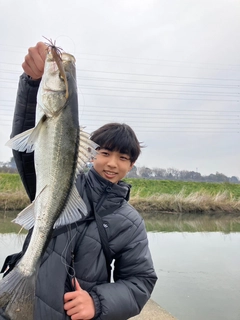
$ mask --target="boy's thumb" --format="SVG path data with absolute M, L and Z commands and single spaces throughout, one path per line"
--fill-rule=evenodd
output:
M 74 286 L 76 291 L 81 291 L 82 289 L 77 279 L 78 278 L 74 278 L 73 280 L 72 278 L 73 286 Z

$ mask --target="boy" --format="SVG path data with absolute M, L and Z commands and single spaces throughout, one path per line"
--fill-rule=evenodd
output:
M 80 174 L 76 183 L 78 190 L 88 209 L 88 216 L 77 223 L 56 229 L 46 251 L 43 256 L 37 279 L 34 318 L 38 320 L 47 319 L 80 319 L 125 320 L 139 313 L 149 298 L 157 280 L 148 246 L 147 236 L 143 220 L 134 208 L 128 204 L 130 186 L 120 180 L 132 169 L 140 153 L 140 145 L 132 129 L 125 124 L 111 123 L 100 128 L 92 134 L 91 139 L 100 146 L 96 157 L 93 161 L 93 168 L 86 174 Z M 44 43 L 40 42 L 34 47 L 30 49 L 22 66 L 25 72 L 20 78 L 12 130 L 12 137 L 34 126 L 35 122 L 36 96 L 41 77 L 43 73 L 46 50 Z M 34 167 L 34 155 L 14 151 L 15 160 L 24 185 L 31 201 L 34 199 L 36 190 L 36 179 Z M 31 230 L 26 239 L 22 252 L 9 257 L 4 267 L 8 266 L 10 271 L 21 257 L 29 242 L 31 235 Z M 113 283 L 109 282 L 109 271 L 108 267 L 109 255 L 115 260 Z M 106 245 L 101 244 L 106 236 L 109 254 L 106 254 Z

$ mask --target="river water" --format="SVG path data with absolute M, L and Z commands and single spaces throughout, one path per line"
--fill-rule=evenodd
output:
M 148 235 L 150 248 L 152 255 L 156 271 L 159 279 L 153 293 L 152 298 L 175 317 L 180 320 L 240 320 L 240 256 L 239 252 L 240 244 L 240 233 L 233 233 L 225 234 L 218 232 L 210 232 L 206 233 L 200 232 L 189 233 L 183 232 L 172 232 L 168 233 L 160 232 L 153 233 L 149 231 Z M 12 233 L 0 234 L 0 268 L 6 256 L 6 255 L 16 252 L 21 248 L 25 236 Z
M 156 287 L 153 293 L 153 299 L 178 319 L 183 320 L 240 320 L 240 256 L 239 252 L 240 246 L 240 233 L 235 233 L 225 234 L 217 232 L 201 233 L 203 232 L 189 233 L 183 233 L 175 232 L 173 233 L 148 233 L 149 241 L 155 266 L 159 279 Z

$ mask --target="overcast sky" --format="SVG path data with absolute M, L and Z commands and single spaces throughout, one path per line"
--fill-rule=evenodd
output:
M 234 0 L 119 0 L 69 1 L 55 0 L 49 1 L 39 0 L 0 0 L 0 161 L 10 161 L 11 151 L 5 144 L 9 138 L 19 76 L 22 72 L 21 65 L 29 47 L 43 40 L 42 36 L 56 40 L 58 46 L 75 56 L 77 60 L 77 74 L 79 97 L 80 123 L 90 132 L 107 122 L 117 121 L 126 123 L 133 127 L 139 139 L 146 145 L 136 165 L 143 166 L 197 171 L 204 175 L 220 172 L 229 176 L 234 175 L 240 177 L 240 153 L 239 149 L 240 125 L 240 104 L 239 100 L 240 88 L 240 0 Z

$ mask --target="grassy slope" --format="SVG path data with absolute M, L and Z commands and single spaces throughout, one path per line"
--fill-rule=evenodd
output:
M 9 192 L 24 191 L 23 186 L 21 182 L 20 176 L 18 174 L 0 173 L 0 192 Z
M 132 196 L 147 197 L 154 195 L 167 194 L 177 194 L 181 193 L 183 196 L 187 196 L 192 193 L 199 192 L 206 193 L 210 195 L 215 195 L 219 193 L 227 193 L 236 200 L 240 198 L 240 184 L 220 183 L 193 182 L 176 181 L 162 180 L 156 180 L 134 179 L 124 179 L 132 185 Z
M 240 214 L 240 184 L 220 183 L 208 183 L 194 182 L 172 181 L 152 180 L 140 179 L 125 179 L 126 182 L 130 183 L 132 187 L 130 203 L 140 212 L 181 212 L 185 213 L 190 212 L 200 213 L 219 212 L 236 213 Z M 20 210 L 30 203 L 29 201 L 18 174 L 12 174 L 0 173 L 0 210 Z

